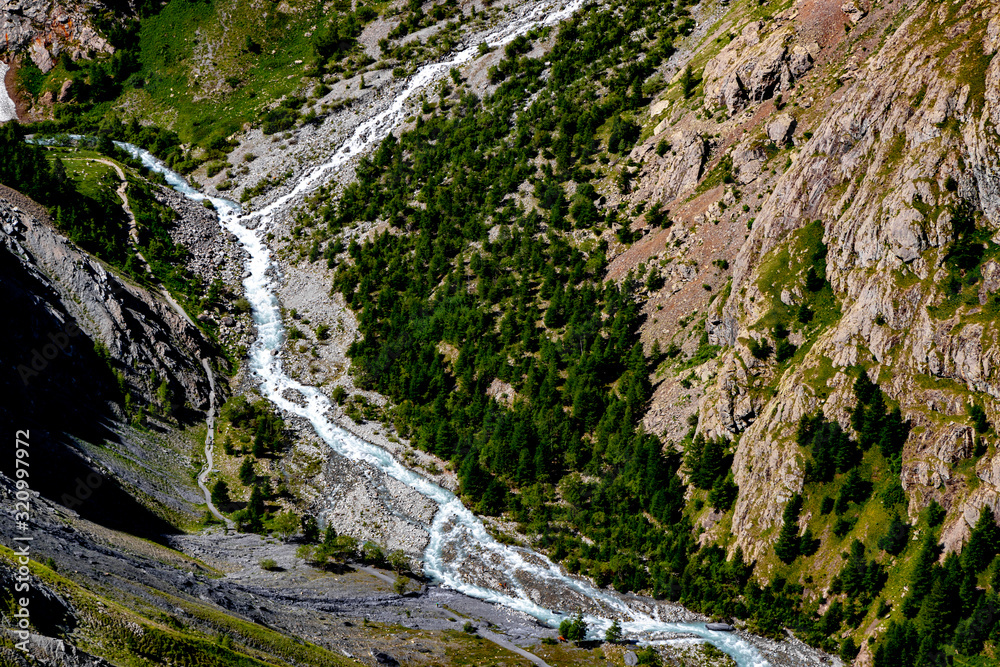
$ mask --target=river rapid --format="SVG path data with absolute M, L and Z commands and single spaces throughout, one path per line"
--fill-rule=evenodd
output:
M 405 102 L 414 94 L 478 55 L 476 46 L 455 53 L 450 60 L 429 64 L 419 69 L 385 109 L 360 124 L 349 139 L 323 163 L 306 172 L 289 192 L 258 211 L 243 212 L 237 203 L 200 192 L 149 153 L 131 144 L 117 143 L 151 170 L 163 174 L 170 186 L 193 201 L 209 200 L 218 212 L 221 225 L 236 236 L 248 255 L 244 294 L 251 304 L 258 335 L 249 354 L 250 370 L 259 381 L 261 393 L 279 409 L 306 419 L 320 438 L 341 456 L 371 465 L 430 499 L 438 508 L 430 526 L 423 526 L 431 535 L 424 554 L 424 573 L 436 583 L 467 595 L 523 612 L 554 628 L 578 609 L 584 613 L 590 638 L 601 638 L 614 618 L 620 621 L 625 636 L 647 643 L 666 643 L 679 633 L 688 636 L 694 634 L 732 656 L 740 667 L 768 667 L 768 663 L 753 645 L 735 633 L 708 631 L 703 624 L 660 621 L 657 605 L 630 603 L 612 591 L 597 589 L 586 580 L 568 575 L 557 564 L 529 549 L 501 544 L 488 533 L 484 525 L 454 494 L 399 463 L 390 453 L 338 427 L 328 415 L 332 410 L 331 401 L 318 388 L 301 384 L 285 373 L 279 353 L 285 339 L 274 278 L 280 271 L 262 237 L 273 220 L 301 197 L 328 182 L 329 176 L 355 156 L 375 146 L 402 121 Z M 487 37 L 490 46 L 501 46 L 536 26 L 558 24 L 582 6 L 584 0 L 576 0 L 564 5 L 540 6 L 524 18 Z M 550 601 L 558 600 L 556 611 Z
M 0 123 L 16 120 L 17 116 L 15 101 L 11 98 L 5 83 L 6 77 L 9 70 L 9 64 L 0 61 Z

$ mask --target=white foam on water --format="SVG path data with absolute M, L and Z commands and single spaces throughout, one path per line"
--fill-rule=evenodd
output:
M 9 69 L 9 65 L 0 61 L 0 122 L 8 122 L 17 118 L 16 111 L 16 107 L 7 90 L 5 83 L 6 75 Z
M 455 67 L 474 58 L 478 47 L 469 47 L 448 60 L 422 67 L 386 109 L 360 125 L 330 159 L 306 173 L 289 192 L 259 211 L 242 214 L 237 203 L 201 193 L 143 149 L 127 144 L 118 144 L 152 170 L 162 173 L 171 186 L 194 201 L 210 200 L 219 213 L 221 224 L 236 236 L 248 254 L 245 296 L 250 301 L 258 334 L 249 354 L 250 368 L 259 379 L 262 394 L 278 408 L 308 420 L 320 438 L 341 456 L 371 465 L 429 498 L 439 507 L 429 529 L 430 540 L 424 554 L 425 573 L 435 581 L 467 595 L 525 613 L 554 628 L 569 615 L 540 606 L 530 598 L 516 574 L 525 574 L 550 592 L 564 591 L 566 597 L 585 597 L 608 612 L 607 617 L 586 614 L 590 637 L 599 638 L 617 616 L 625 633 L 649 643 L 664 642 L 669 634 L 692 633 L 732 656 L 740 667 L 769 667 L 754 646 L 734 633 L 709 631 L 700 623 L 667 623 L 632 609 L 618 596 L 565 573 L 549 559 L 529 549 L 500 544 L 487 531 L 483 523 L 454 494 L 399 463 L 389 452 L 340 428 L 327 417 L 333 405 L 318 388 L 301 384 L 285 373 L 278 353 L 285 339 L 273 277 L 271 253 L 259 233 L 296 198 L 323 185 L 327 176 L 354 156 L 365 151 L 387 136 L 401 121 L 405 100 Z M 534 27 L 558 23 L 568 17 L 585 3 L 580 0 L 561 6 L 538 7 L 512 27 L 489 36 L 490 46 L 501 46 Z M 491 562 L 492 570 L 505 575 L 504 592 L 472 582 L 460 566 L 467 557 L 485 558 Z M 243 224 L 256 219 L 263 223 L 256 231 Z

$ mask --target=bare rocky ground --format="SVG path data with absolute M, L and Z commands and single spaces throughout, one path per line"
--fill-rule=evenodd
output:
M 178 215 L 176 223 L 170 232 L 173 241 L 184 246 L 190 254 L 186 266 L 199 277 L 206 289 L 215 281 L 219 280 L 224 288 L 220 307 L 197 314 L 200 321 L 210 320 L 220 325 L 218 329 L 219 342 L 229 350 L 234 352 L 245 351 L 253 341 L 253 330 L 252 317 L 249 310 L 240 311 L 235 304 L 243 294 L 242 280 L 244 273 L 243 265 L 246 255 L 233 235 L 220 228 L 215 212 L 198 203 L 189 200 L 168 187 L 162 187 L 157 195 L 159 201 L 173 209 Z
M 217 630 L 196 610 L 209 609 L 301 638 L 354 658 L 364 664 L 376 664 L 374 653 L 385 653 L 404 666 L 447 663 L 455 648 L 446 631 L 461 632 L 468 623 L 489 640 L 537 650 L 543 638 L 554 638 L 557 633 L 526 615 L 411 579 L 409 592 L 403 595 L 393 592 L 394 573 L 352 564 L 339 573 L 312 569 L 295 556 L 297 544 L 249 534 L 225 534 L 219 528 L 193 535 L 176 535 L 168 540 L 173 549 L 92 523 L 73 512 L 36 496 L 31 524 L 32 560 L 46 564 L 66 580 L 98 595 L 97 608 L 138 608 L 149 615 L 213 634 Z M 32 656 L 44 664 L 94 666 L 108 663 L 79 649 L 76 644 L 93 645 L 87 637 L 102 621 L 80 607 L 80 602 L 65 584 L 32 577 L 34 634 L 31 640 Z M 748 636 L 776 667 L 820 664 L 814 652 L 789 643 L 765 642 Z M 666 656 L 695 657 L 688 644 L 660 647 Z M 660 605 L 662 618 L 688 619 L 692 616 L 677 606 Z M 0 499 L 11 500 L 14 482 L 0 474 Z M 16 533 L 12 516 L 1 513 L 0 531 L 7 535 Z M 0 656 L 21 665 L 21 657 L 0 648 Z M 276 560 L 276 570 L 264 571 L 259 564 L 266 559 Z M 704 657 L 685 664 L 721 665 Z M 0 581 L 8 580 L 8 566 L 0 563 Z M 89 592 L 83 601 L 95 604 Z

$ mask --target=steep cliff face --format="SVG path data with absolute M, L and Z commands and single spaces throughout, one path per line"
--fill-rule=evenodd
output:
M 81 251 L 55 230 L 43 208 L 10 189 L 4 187 L 0 193 L 0 283 L 9 312 L 3 334 L 5 403 L 2 409 L 9 423 L 34 431 L 35 450 L 63 463 L 37 478 L 38 490 L 82 513 L 87 503 L 94 517 L 118 525 L 146 515 L 148 503 L 167 521 L 189 521 L 200 498 L 189 474 L 191 445 L 178 430 L 199 422 L 208 406 L 209 384 L 199 360 L 213 357 L 213 348 L 203 335 L 160 298 L 142 287 L 128 283 L 95 258 Z M 170 531 L 170 526 L 154 517 L 146 517 L 147 525 L 130 526 L 134 531 Z M 79 487 L 87 479 L 100 481 Z
M 912 423 L 900 477 L 912 520 L 934 498 L 948 510 L 943 539 L 947 550 L 959 550 L 984 505 L 1000 510 L 1000 462 L 988 435 L 975 461 L 977 437 L 966 412 L 968 403 L 982 404 L 991 422 L 997 416 L 998 356 L 994 293 L 1000 288 L 994 250 L 1000 223 L 1000 181 L 997 177 L 1000 68 L 1000 9 L 988 2 L 897 3 L 874 8 L 820 1 L 799 2 L 772 16 L 729 15 L 715 26 L 690 63 L 701 70 L 704 97 L 667 96 L 651 106 L 652 137 L 631 154 L 640 165 L 629 201 L 660 200 L 672 212 L 673 228 L 655 231 L 616 260 L 622 270 L 641 261 L 673 267 L 679 259 L 703 267 L 714 258 L 728 255 L 729 271 L 702 269 L 650 298 L 648 340 L 695 345 L 669 315 L 704 317 L 707 343 L 722 345 L 723 354 L 692 372 L 679 372 L 659 386 L 646 426 L 675 439 L 681 428 L 667 426 L 661 416 L 681 380 L 697 385 L 689 390 L 702 434 L 735 438 L 734 473 L 740 491 L 732 519 L 732 542 L 754 558 L 768 558 L 787 498 L 803 489 L 805 451 L 794 442 L 799 417 L 820 410 L 849 430 L 853 382 L 860 364 Z M 757 359 L 751 352 L 779 320 L 792 321 L 808 293 L 807 276 L 820 228 L 826 272 L 836 302 L 820 324 L 795 326 L 789 340 L 799 348 L 793 364 Z M 960 224 L 974 225 L 973 264 L 956 271 Z M 721 286 L 729 273 L 721 299 L 697 291 Z M 705 172 L 698 190 L 686 173 Z

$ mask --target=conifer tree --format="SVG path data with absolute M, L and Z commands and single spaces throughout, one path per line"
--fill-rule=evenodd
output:
M 775 549 L 775 553 L 782 562 L 787 564 L 793 562 L 800 552 L 800 542 L 798 534 L 798 520 L 802 505 L 802 498 L 800 494 L 795 494 L 789 502 L 783 513 L 783 523 Z
M 981 510 L 979 518 L 963 551 L 962 557 L 964 566 L 978 573 L 985 569 L 997 553 L 1000 542 L 1000 532 L 996 524 L 995 517 L 991 508 L 984 506 Z
M 256 479 L 256 473 L 254 467 L 254 463 L 252 458 L 246 457 L 242 462 L 238 471 L 238 475 L 241 482 L 246 486 L 252 485 Z
M 919 612 L 923 598 L 931 591 L 936 577 L 935 566 L 939 552 L 939 546 L 932 534 L 928 534 L 924 540 L 919 553 L 913 565 L 910 578 L 910 589 L 902 604 L 902 610 L 905 615 L 912 618 Z

